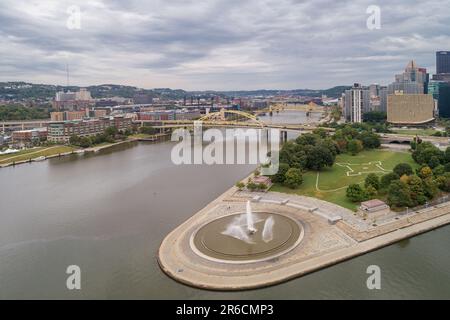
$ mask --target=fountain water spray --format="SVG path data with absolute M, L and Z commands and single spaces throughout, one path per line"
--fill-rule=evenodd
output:
M 247 230 L 249 234 L 253 234 L 257 231 L 254 226 L 254 221 L 252 212 L 251 207 L 250 201 L 247 201 L 246 210 L 247 229 Z
M 275 222 L 272 216 L 270 216 L 265 222 L 262 234 L 262 238 L 265 243 L 267 243 L 273 240 L 273 229 Z

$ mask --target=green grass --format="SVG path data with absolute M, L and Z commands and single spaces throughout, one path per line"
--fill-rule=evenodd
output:
M 426 136 L 430 136 L 437 132 L 438 131 L 430 128 L 426 128 L 428 129 L 400 129 L 394 130 L 393 129 L 394 133 L 406 135 L 413 135 Z
M 70 152 L 76 149 L 65 146 L 55 146 L 51 147 L 42 147 L 24 150 L 14 154 L 4 155 L 0 155 L 0 164 L 4 164 L 21 161 L 25 160 L 32 159 L 42 156 L 48 156 L 63 153 Z
M 373 150 L 371 151 L 364 151 L 355 156 L 347 155 L 349 154 L 337 155 L 336 164 L 331 168 L 327 168 L 319 173 L 318 186 L 319 190 L 316 189 L 317 172 L 312 171 L 306 172 L 303 176 L 303 183 L 299 188 L 294 190 L 279 184 L 274 184 L 270 190 L 273 191 L 303 195 L 317 198 L 334 203 L 355 211 L 358 205 L 348 200 L 346 196 L 346 189 L 348 185 L 356 183 L 363 183 L 368 174 L 373 171 L 380 176 L 386 173 L 373 163 L 377 161 L 381 161 L 381 168 L 387 171 L 391 171 L 399 163 L 409 163 L 414 169 L 418 166 L 414 161 L 409 153 L 393 152 L 387 151 Z M 347 176 L 348 168 L 338 165 L 337 163 L 348 163 L 350 167 L 354 170 L 353 176 Z M 360 171 L 362 175 L 354 175 Z

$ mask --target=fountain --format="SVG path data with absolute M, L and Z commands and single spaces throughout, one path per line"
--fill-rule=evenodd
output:
M 191 237 L 191 247 L 195 253 L 209 260 L 218 262 L 235 263 L 248 263 L 272 259 L 286 253 L 295 247 L 302 240 L 304 232 L 302 224 L 284 215 L 267 212 L 252 212 L 251 204 L 248 200 L 245 212 L 224 216 L 216 219 L 200 227 Z

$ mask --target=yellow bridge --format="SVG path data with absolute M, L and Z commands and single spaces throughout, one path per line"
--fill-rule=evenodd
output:
M 193 120 L 136 120 L 134 121 L 142 126 L 147 123 L 152 125 L 155 128 L 161 129 L 170 128 L 184 128 L 193 126 L 196 121 L 201 122 L 203 127 L 217 127 L 240 128 L 254 128 L 258 129 L 263 128 L 268 128 L 279 129 L 286 132 L 291 131 L 297 132 L 302 131 L 312 131 L 318 128 L 317 126 L 305 124 L 270 124 L 260 121 L 257 116 L 243 111 L 221 109 L 221 111 L 207 114 L 195 121 Z M 232 114 L 237 116 L 238 120 L 226 120 L 226 114 Z M 327 131 L 335 131 L 331 128 L 322 128 Z M 238 121 L 243 119 L 246 121 Z

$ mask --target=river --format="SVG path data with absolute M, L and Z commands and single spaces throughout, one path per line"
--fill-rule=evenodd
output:
M 168 233 L 251 171 L 253 165 L 204 165 L 176 166 L 169 160 L 173 142 L 155 144 L 139 143 L 119 146 L 90 155 L 79 155 L 0 169 L 0 299 L 248 299 L 311 299 L 450 298 L 450 251 L 448 247 L 450 236 L 450 227 L 444 227 L 337 265 L 273 287 L 241 292 L 214 292 L 196 289 L 177 283 L 166 276 L 158 267 L 156 256 L 159 245 Z M 370 291 L 366 285 L 368 265 L 379 265 L 382 272 L 382 289 Z M 81 290 L 67 290 L 66 285 L 66 267 L 77 264 L 81 269 Z M 292 115 L 280 114 L 278 121 L 292 119 Z

